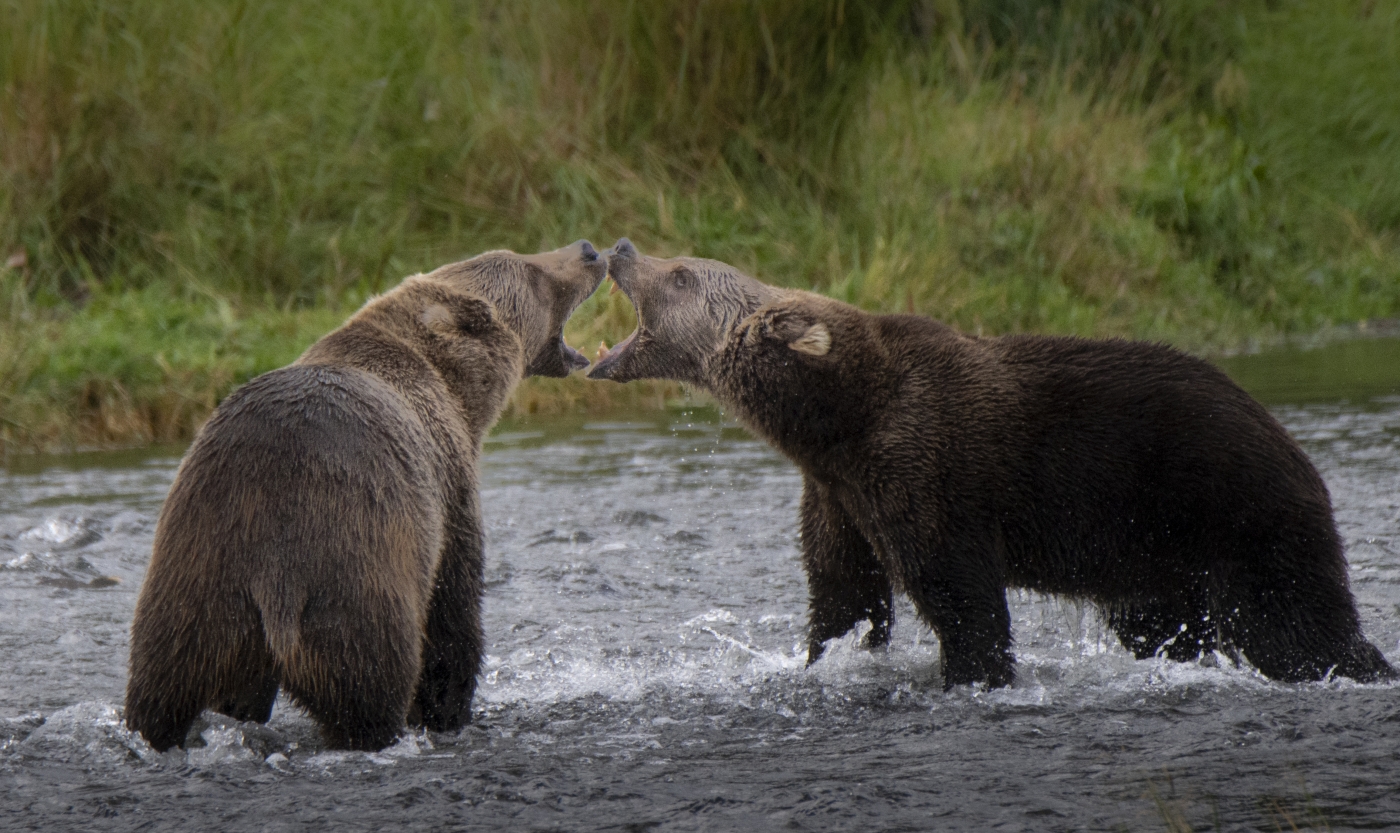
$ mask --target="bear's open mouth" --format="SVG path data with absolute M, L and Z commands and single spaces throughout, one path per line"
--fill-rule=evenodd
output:
M 611 379 L 619 363 L 634 349 L 640 329 L 639 328 L 631 333 L 628 337 L 611 349 L 607 348 L 606 343 L 600 344 L 597 362 L 587 375 L 589 379 Z
M 577 370 L 587 367 L 590 363 L 589 359 L 580 352 L 568 345 L 561 333 L 549 344 L 527 365 L 524 375 L 562 378 Z
M 559 347 L 564 360 L 564 364 L 568 368 L 570 372 L 587 367 L 592 363 L 584 354 L 568 345 L 561 333 L 559 340 Z

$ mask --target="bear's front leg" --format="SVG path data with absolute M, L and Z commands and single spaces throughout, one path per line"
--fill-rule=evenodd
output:
M 808 654 L 809 667 L 823 654 L 826 641 L 848 633 L 860 619 L 868 619 L 872 626 L 862 643 L 868 649 L 888 643 L 892 615 L 892 588 L 884 568 L 876 558 L 869 541 L 859 532 L 851 519 L 826 488 L 809 477 L 805 477 L 801 509 L 801 535 L 804 567 L 810 591 Z
M 993 554 L 994 548 L 981 542 L 938 539 L 921 543 L 916 536 L 889 535 L 897 564 L 908 565 L 908 574 L 904 585 L 921 616 L 937 632 L 941 645 L 941 661 L 945 691 L 962 684 L 982 683 L 994 688 L 1010 685 L 1014 680 L 1014 656 L 1011 649 L 1010 617 L 1005 594 L 1005 580 Z
M 463 512 L 456 523 L 450 525 L 448 542 L 439 565 L 429 609 L 423 651 L 422 671 L 409 720 L 435 731 L 455 731 L 470 722 L 470 709 L 484 645 L 480 614 L 483 585 L 483 547 L 479 516 L 476 512 Z

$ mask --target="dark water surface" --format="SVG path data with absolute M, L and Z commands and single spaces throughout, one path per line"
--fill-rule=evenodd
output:
M 149 555 L 155 520 L 179 458 L 177 452 L 12 460 L 0 479 L 0 830 L 353 830 L 381 828 L 555 830 L 980 830 L 1383 829 L 1400 826 L 1400 687 L 1336 682 L 1292 686 L 1268 682 L 1246 668 L 1132 660 L 1090 609 L 1030 594 L 1011 594 L 1020 680 L 1009 690 L 940 692 L 937 641 L 901 603 L 890 649 L 865 653 L 848 637 L 807 670 L 801 645 L 806 596 L 795 537 L 800 478 L 784 459 L 712 414 L 677 412 L 630 422 L 545 424 L 504 429 L 489 443 L 482 494 L 489 529 L 486 622 L 489 649 L 472 726 L 457 735 L 414 735 L 380 754 L 326 752 L 307 717 L 282 702 L 266 728 L 207 714 L 202 747 L 158 755 L 120 725 L 130 617 Z M 1383 383 L 1313 403 L 1264 394 L 1318 465 L 1332 490 L 1366 633 L 1393 662 L 1400 661 L 1400 397 Z

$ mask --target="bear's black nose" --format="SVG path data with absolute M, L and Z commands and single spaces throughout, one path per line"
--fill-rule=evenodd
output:
M 618 239 L 612 248 L 611 254 L 619 256 L 630 257 L 636 255 L 637 251 L 634 246 L 628 238 L 624 237 Z
M 599 258 L 599 254 L 592 244 L 586 240 L 579 241 L 581 258 L 585 262 L 594 262 Z

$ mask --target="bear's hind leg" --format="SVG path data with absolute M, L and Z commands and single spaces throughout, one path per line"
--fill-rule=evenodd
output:
M 262 645 L 262 632 L 257 623 L 257 612 L 247 600 L 229 596 L 223 604 L 196 606 L 168 600 L 174 595 L 160 585 L 161 575 L 148 580 L 152 582 L 151 597 L 160 601 L 139 604 L 132 628 L 131 668 L 128 682 L 125 715 L 128 726 L 143 736 L 159 752 L 183 744 L 192 723 L 205 708 L 214 707 L 224 700 L 221 691 L 244 688 L 259 673 L 246 667 L 247 644 Z
M 192 724 L 204 708 L 204 686 L 184 678 L 183 674 L 192 672 L 181 671 L 168 676 L 147 666 L 144 662 L 133 661 L 125 703 L 125 720 L 129 729 L 138 733 L 158 752 L 164 752 L 173 747 L 182 746 Z
M 1266 677 L 1285 682 L 1317 681 L 1330 674 L 1367 682 L 1396 678 L 1396 673 L 1380 652 L 1363 637 L 1353 599 L 1342 575 L 1305 576 L 1242 574 L 1227 591 L 1226 608 L 1232 611 L 1231 636 L 1245 657 Z
M 318 722 L 329 749 L 376 751 L 394 742 L 403 729 L 420 662 L 422 637 L 412 605 L 401 599 L 369 601 L 359 597 L 351 604 L 319 598 L 307 601 L 293 649 L 278 651 L 284 689 Z
M 480 619 L 483 561 L 479 525 L 473 519 L 464 521 L 440 561 L 430 606 L 423 649 L 422 668 L 409 720 L 435 731 L 455 731 L 470 722 L 470 710 L 484 642 Z
M 1377 648 L 1359 634 L 1333 670 L 1334 674 L 1362 682 L 1377 682 L 1396 679 L 1399 675 Z
M 220 695 L 214 710 L 240 721 L 266 723 L 271 715 L 280 684 L 275 658 L 267 648 L 260 627 L 256 644 L 248 646 L 238 661 L 238 682 L 227 685 Z
M 808 666 L 820 658 L 828 640 L 845 635 L 862 619 L 868 619 L 873 626 L 863 639 L 863 647 L 876 648 L 888 643 L 893 616 L 891 584 L 884 568 L 875 556 L 870 543 L 856 528 L 850 517 L 819 484 L 806 477 L 801 504 L 801 535 L 803 562 L 809 589 Z

